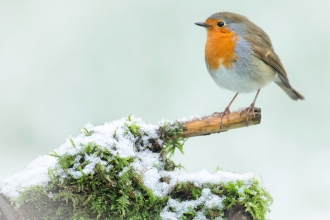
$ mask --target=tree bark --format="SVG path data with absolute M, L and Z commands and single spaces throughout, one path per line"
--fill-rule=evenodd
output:
M 184 132 L 172 137 L 173 139 L 183 137 L 187 138 L 197 136 L 207 135 L 227 131 L 233 129 L 240 128 L 248 126 L 260 124 L 261 120 L 261 108 L 254 108 L 254 117 L 251 113 L 248 117 L 248 124 L 246 121 L 246 115 L 244 111 L 241 115 L 239 112 L 233 112 L 228 115 L 228 121 L 226 115 L 224 117 L 223 115 L 222 126 L 220 130 L 220 114 L 215 114 L 207 116 L 200 119 L 195 119 L 188 121 L 183 122 Z

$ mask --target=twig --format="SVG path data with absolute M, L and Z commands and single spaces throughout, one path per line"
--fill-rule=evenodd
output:
M 174 139 L 181 137 L 189 138 L 190 137 L 206 135 L 227 131 L 233 129 L 239 128 L 246 127 L 246 116 L 244 111 L 243 113 L 237 112 L 233 112 L 229 114 L 228 121 L 225 115 L 223 118 L 221 130 L 220 127 L 220 116 L 215 114 L 215 115 L 206 116 L 200 119 L 196 119 L 189 121 L 183 122 L 184 132 L 172 137 Z M 260 124 L 261 120 L 261 108 L 255 108 L 254 111 L 255 117 L 251 114 L 248 118 L 248 126 Z

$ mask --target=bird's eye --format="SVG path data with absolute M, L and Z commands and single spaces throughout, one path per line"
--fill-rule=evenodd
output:
M 225 26 L 225 23 L 222 21 L 218 22 L 217 25 L 218 27 L 222 27 Z

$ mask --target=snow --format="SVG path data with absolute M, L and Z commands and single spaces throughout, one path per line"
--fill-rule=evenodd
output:
M 172 124 L 176 122 L 186 122 L 196 120 L 201 120 L 205 117 L 208 117 L 208 115 L 203 115 L 205 116 L 195 116 L 185 117 L 178 119 L 174 121 L 164 120 L 164 119 L 158 122 L 158 125 L 162 126 L 163 125 L 166 123 L 168 123 Z
M 216 208 L 220 210 L 223 208 L 222 201 L 224 200 L 218 196 L 211 193 L 210 189 L 206 188 L 205 187 L 202 191 L 202 195 L 197 199 L 196 200 L 184 201 L 181 202 L 173 199 L 169 199 L 167 205 L 163 210 L 160 215 L 164 220 L 179 219 L 183 216 L 184 213 L 202 204 L 205 210 L 210 209 Z M 197 216 L 194 218 L 197 220 L 206 219 L 206 217 L 201 213 L 203 212 L 199 212 Z M 175 212 L 168 211 L 170 207 L 174 208 Z
M 250 185 L 253 177 L 255 176 L 251 173 L 244 174 L 242 175 L 219 171 L 215 173 L 211 173 L 207 170 L 203 170 L 196 173 L 190 173 L 183 170 L 176 169 L 173 171 L 160 171 L 155 168 L 148 167 L 150 168 L 143 174 L 144 179 L 144 183 L 148 188 L 152 189 L 154 194 L 158 196 L 166 196 L 169 190 L 178 183 L 183 182 L 189 182 L 194 184 L 195 186 L 200 187 L 205 183 L 218 184 L 222 181 L 225 185 L 229 182 L 238 181 L 236 180 L 244 181 L 246 185 Z M 162 177 L 166 177 L 170 179 L 169 184 L 158 181 Z
M 23 171 L 19 172 L 8 178 L 2 180 L 1 188 L 0 192 L 4 195 L 9 198 L 15 198 L 19 196 L 19 190 L 28 187 L 36 185 L 44 186 L 48 183 L 49 179 L 48 174 L 48 169 L 55 168 L 56 158 L 46 155 L 44 156 L 40 156 L 29 164 Z
M 143 134 L 140 142 L 146 145 L 150 144 L 148 140 L 152 138 L 161 144 L 162 142 L 155 130 L 165 123 L 163 120 L 156 125 L 147 124 L 139 118 L 131 116 L 129 121 L 125 118 L 107 123 L 101 126 L 94 126 L 90 124 L 84 126 L 89 131 L 94 131 L 89 137 L 82 133 L 74 138 L 68 138 L 64 144 L 54 151 L 58 156 L 69 155 L 75 156 L 73 167 L 68 169 L 66 173 L 57 163 L 57 158 L 48 155 L 40 156 L 29 164 L 26 169 L 0 182 L 0 193 L 11 199 L 17 198 L 22 190 L 27 187 L 35 185 L 46 186 L 49 180 L 48 173 L 48 169 L 54 169 L 56 174 L 60 174 L 60 179 L 64 179 L 70 176 L 77 179 L 82 178 L 82 173 L 79 169 L 81 156 L 79 154 L 83 154 L 83 147 L 92 142 L 97 145 L 102 149 L 110 151 L 113 155 L 117 155 L 122 158 L 134 157 L 134 161 L 118 175 L 122 175 L 131 168 L 136 172 L 142 175 L 144 185 L 151 190 L 157 196 L 163 197 L 167 195 L 172 188 L 178 183 L 185 182 L 189 182 L 199 187 L 206 183 L 216 184 L 239 180 L 244 181 L 247 187 L 252 183 L 254 176 L 252 173 L 241 175 L 220 171 L 213 173 L 203 170 L 196 173 L 190 173 L 183 170 L 177 169 L 173 171 L 166 171 L 162 169 L 163 163 L 159 154 L 150 151 L 140 144 L 139 145 L 140 152 L 136 150 L 137 138 L 129 132 L 127 125 L 135 124 L 140 127 L 139 133 Z M 199 205 L 203 205 L 205 209 L 217 208 L 221 210 L 223 198 L 211 193 L 210 189 L 204 187 L 201 197 L 195 200 L 185 201 L 181 202 L 173 199 L 169 199 L 167 205 L 162 211 L 161 216 L 164 219 L 177 219 L 181 218 L 182 214 L 191 208 Z M 94 167 L 98 164 L 102 164 L 108 172 L 112 167 L 112 165 L 108 165 L 107 161 L 102 160 L 99 156 L 85 153 L 84 158 L 88 163 L 82 170 L 85 175 L 94 174 Z M 202 211 L 196 213 L 195 219 L 206 219 Z M 165 177 L 169 182 L 160 182 L 161 177 Z M 175 207 L 175 211 L 171 212 L 169 207 Z M 197 119 L 202 117 L 194 117 L 188 120 Z M 50 192 L 49 197 L 54 196 Z M 244 191 L 243 187 L 240 191 Z

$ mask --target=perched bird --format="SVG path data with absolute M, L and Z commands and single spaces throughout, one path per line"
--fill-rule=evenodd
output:
M 291 87 L 288 77 L 279 57 L 274 50 L 269 36 L 259 27 L 245 17 L 241 15 L 229 12 L 220 12 L 210 16 L 205 22 L 198 22 L 194 24 L 207 28 L 207 38 L 205 48 L 205 60 L 208 71 L 217 85 L 231 91 L 236 92 L 236 94 L 224 111 L 220 113 L 220 127 L 222 127 L 222 119 L 225 114 L 228 121 L 229 108 L 232 103 L 239 93 L 245 93 L 257 91 L 256 95 L 251 105 L 245 109 L 246 113 L 246 122 L 248 126 L 248 117 L 251 112 L 254 116 L 254 108 L 256 100 L 261 88 L 273 80 L 292 100 L 305 99 L 301 94 Z

